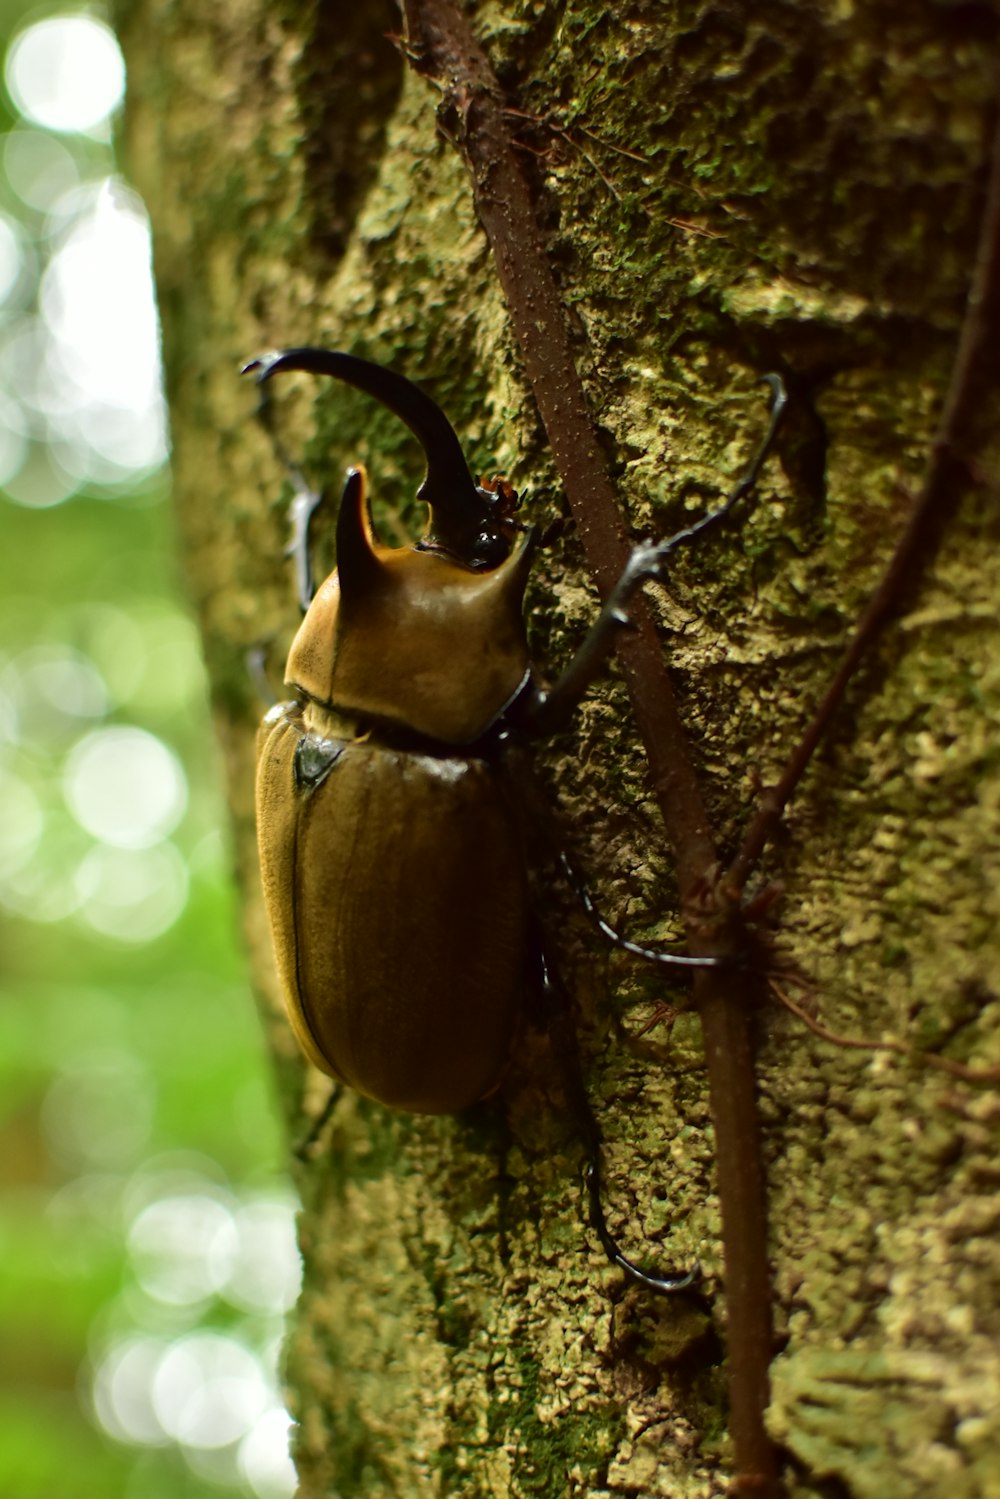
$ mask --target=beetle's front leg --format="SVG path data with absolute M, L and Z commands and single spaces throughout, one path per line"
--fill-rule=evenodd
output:
M 519 727 L 531 737 L 544 737 L 560 731 L 591 685 L 600 674 L 617 641 L 620 631 L 631 626 L 628 605 L 642 583 L 660 576 L 666 553 L 659 544 L 640 544 L 633 551 L 624 570 L 583 642 L 554 686 L 546 692 L 541 691 L 525 709 Z
M 322 507 L 327 497 L 325 491 L 315 491 L 310 488 L 301 471 L 295 464 L 289 464 L 289 470 L 295 493 L 289 509 L 291 535 L 285 554 L 292 559 L 294 564 L 299 606 L 304 615 L 308 609 L 315 594 L 315 580 L 312 567 L 311 528 L 313 517 Z
M 753 490 L 765 461 L 771 451 L 787 405 L 787 393 L 780 375 L 770 374 L 763 378 L 772 393 L 768 427 L 751 463 L 721 505 L 692 524 L 660 542 L 636 545 L 593 626 L 560 678 L 548 692 L 540 692 L 524 707 L 519 727 L 534 738 L 559 732 L 611 654 L 621 630 L 630 626 L 629 604 L 644 582 L 664 577 L 667 560 L 674 550 L 725 518 L 739 501 Z
M 290 456 L 278 434 L 270 389 L 265 376 L 258 375 L 258 403 L 256 413 L 257 420 L 267 433 L 279 461 L 291 478 L 294 494 L 289 510 L 291 534 L 285 553 L 294 563 L 298 601 L 303 614 L 307 611 L 315 592 L 315 581 L 312 568 L 311 543 L 312 519 L 326 501 L 326 492 L 313 490 L 309 485 L 300 467 Z M 263 361 L 254 361 L 245 367 L 244 373 L 263 367 Z

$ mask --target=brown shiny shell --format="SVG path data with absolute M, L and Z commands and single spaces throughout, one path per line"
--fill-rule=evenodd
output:
M 353 470 L 338 520 L 338 569 L 319 588 L 291 646 L 285 681 L 318 702 L 341 712 L 405 727 L 447 745 L 471 744 L 485 732 L 525 682 L 530 665 L 523 616 L 523 595 L 530 565 L 531 543 L 526 538 L 508 559 L 491 570 L 470 570 L 440 552 L 412 547 L 390 549 L 377 544 L 371 527 L 363 470 Z
M 285 705 L 269 714 L 260 731 L 257 791 L 258 836 L 264 891 L 289 1018 L 301 1046 L 314 1065 L 388 1107 L 419 1113 L 457 1112 L 492 1092 L 503 1078 L 513 1041 L 523 984 L 528 925 L 526 878 L 517 830 L 496 771 L 482 760 L 403 753 L 364 740 L 347 743 L 326 778 L 311 791 L 295 786 L 294 755 L 304 730 L 296 707 Z

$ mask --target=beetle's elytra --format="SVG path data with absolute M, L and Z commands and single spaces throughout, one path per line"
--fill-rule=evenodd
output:
M 421 1113 L 457 1112 L 493 1092 L 503 1079 L 527 993 L 553 984 L 530 901 L 523 830 L 507 765 L 509 748 L 560 728 L 605 661 L 627 616 L 628 599 L 644 580 L 658 575 L 671 548 L 703 523 L 659 545 L 637 548 L 584 644 L 550 692 L 542 691 L 531 673 L 522 603 L 536 535 L 512 516 L 518 498 L 506 483 L 492 489 L 475 485 L 453 428 L 433 401 L 401 375 L 345 353 L 295 348 L 248 365 L 262 383 L 284 369 L 331 375 L 374 396 L 410 427 L 424 447 L 428 473 L 417 495 L 429 506 L 429 528 L 418 544 L 394 550 L 374 538 L 362 469 L 349 470 L 337 521 L 337 569 L 312 596 L 308 559 L 308 519 L 300 528 L 303 621 L 289 653 L 285 680 L 296 696 L 267 713 L 258 741 L 257 820 L 263 887 L 290 1022 L 308 1059 L 331 1076 L 386 1106 Z M 625 1260 L 608 1234 L 599 1207 L 596 1126 L 591 1126 L 591 1217 L 609 1256 L 649 1286 L 674 1291 L 691 1279 L 649 1277 Z M 713 520 L 751 486 L 778 424 L 784 392 L 771 376 L 775 398 L 769 432 L 751 471 Z M 662 961 L 696 964 L 713 960 L 654 953 Z
M 308 727 L 309 711 L 282 705 L 269 716 L 262 731 L 258 797 L 261 861 L 275 947 L 292 1025 L 309 1061 L 360 1092 L 393 1108 L 422 1113 L 459 1112 L 492 1091 L 500 1081 L 509 1055 L 525 974 L 528 915 L 524 868 L 516 825 L 497 778 L 487 761 L 472 756 L 419 753 L 371 741 L 320 741 L 317 774 L 302 776 L 301 762 L 318 744 Z

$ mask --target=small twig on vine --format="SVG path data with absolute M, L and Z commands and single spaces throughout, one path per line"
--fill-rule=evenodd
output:
M 574 137 L 574 132 L 585 136 L 599 146 L 647 167 L 651 164 L 645 156 L 605 139 L 585 126 L 576 123 L 571 125 L 561 123 L 550 113 L 539 115 L 507 105 L 503 111 L 506 116 L 523 120 L 549 130 L 559 136 L 585 160 L 618 203 L 622 201 L 622 195 L 612 177 L 606 173 L 594 157 Z M 659 217 L 645 202 L 639 204 L 651 222 L 660 222 L 683 232 L 724 241 L 728 236 L 697 219 L 674 216 Z M 663 177 L 664 181 L 692 192 L 697 197 L 707 199 L 708 195 L 702 190 L 671 177 Z M 544 159 L 546 151 L 512 138 L 512 146 Z
M 550 113 L 539 115 L 507 105 L 502 112 L 507 118 L 520 119 L 549 131 L 558 136 L 569 146 L 585 159 L 616 200 L 621 202 L 621 195 L 613 181 L 602 169 L 591 154 L 587 152 L 573 136 L 571 127 L 561 123 Z M 543 158 L 548 154 L 548 150 L 543 150 L 512 137 L 510 142 L 516 149 L 525 150 L 536 157 Z M 591 132 L 583 131 L 595 139 Z
M 582 150 L 572 136 L 572 132 L 576 131 L 586 136 L 597 145 L 644 165 L 649 165 L 647 158 L 642 154 L 619 146 L 579 123 L 565 124 L 559 121 L 551 111 L 541 115 L 506 104 L 504 114 L 512 118 L 521 119 L 548 129 L 562 136 L 577 150 Z
M 989 187 L 966 310 L 949 387 L 921 490 L 881 581 L 864 612 L 853 637 L 813 717 L 775 785 L 766 791 L 736 857 L 723 879 L 728 891 L 741 891 L 839 707 L 858 666 L 921 575 L 932 555 L 942 524 L 970 477 L 963 449 L 971 423 L 982 402 L 981 378 L 986 361 L 995 360 L 1000 338 L 1000 116 L 999 112 L 991 155 Z
M 666 1002 L 657 1001 L 650 1016 L 635 1030 L 628 1030 L 623 1027 L 628 1040 L 633 1041 L 639 1040 L 662 1024 L 666 1024 L 669 1034 L 672 1030 L 675 1022 L 681 1013 L 679 1008 Z
M 779 1002 L 822 1039 L 842 1048 L 890 1052 L 939 1070 L 972 1084 L 990 1084 L 1000 1081 L 1000 1067 L 972 1067 L 893 1039 L 875 1040 L 836 1033 L 825 1026 L 787 994 L 772 975 L 766 975 L 768 986 Z

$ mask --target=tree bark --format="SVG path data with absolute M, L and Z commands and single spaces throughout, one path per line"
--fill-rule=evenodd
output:
M 781 370 L 794 397 L 779 453 L 732 524 L 676 558 L 667 587 L 647 590 L 719 852 L 735 853 L 757 792 L 779 774 L 892 552 L 925 466 L 953 364 L 984 204 L 998 49 L 996 10 L 985 5 L 631 6 L 501 0 L 466 12 L 498 81 L 601 451 L 633 536 L 667 536 L 711 507 L 740 474 L 767 419 L 761 375 Z M 712 1496 L 753 1478 L 728 1438 L 730 1336 L 719 1224 L 741 1176 L 729 1149 L 718 1173 L 700 1017 L 685 1005 L 689 987 L 604 948 L 568 895 L 553 889 L 545 911 L 575 1003 L 586 1078 L 605 1133 L 608 1210 L 628 1252 L 651 1263 L 702 1266 L 699 1294 L 659 1300 L 623 1283 L 588 1229 L 576 1140 L 544 1036 L 527 1024 L 502 1095 L 467 1118 L 402 1118 L 346 1094 L 299 1176 L 306 1278 L 287 1359 L 303 1496 Z M 153 216 L 184 571 L 202 625 L 227 773 L 249 948 L 292 1141 L 324 1102 L 325 1082 L 304 1070 L 280 1010 L 256 872 L 252 811 L 255 698 L 245 654 L 263 644 L 275 684 L 297 619 L 285 548 L 288 485 L 236 371 L 260 349 L 317 342 L 392 364 L 427 387 L 449 414 L 477 472 L 506 471 L 542 523 L 562 510 L 562 489 L 529 386 L 524 330 L 509 313 L 452 114 L 436 110 L 454 80 L 426 79 L 427 53 L 386 39 L 401 23 L 389 0 L 304 6 L 136 0 L 121 15 L 130 84 L 126 154 Z M 891 1052 L 860 1052 L 818 1038 L 761 987 L 751 1018 L 768 1213 L 774 1335 L 768 1427 L 794 1495 L 987 1495 L 1000 1439 L 1000 1314 L 995 1092 Z M 777 932 L 756 944 L 754 970 L 789 970 L 812 986 L 805 1005 L 834 1033 L 893 1038 L 981 1069 L 1000 1064 L 998 897 L 1000 657 L 995 367 L 984 381 L 969 491 L 948 518 L 943 542 L 854 682 L 757 878 L 783 884 Z M 618 671 L 538 760 L 573 854 L 606 913 L 635 936 L 679 937 L 675 866 Z M 352 393 L 293 381 L 278 398 L 282 440 L 315 482 L 337 485 L 347 461 L 367 464 L 386 540 L 411 526 L 420 455 L 395 421 Z M 549 677 L 566 661 L 597 606 L 577 533 L 541 554 L 529 593 L 532 648 Z

